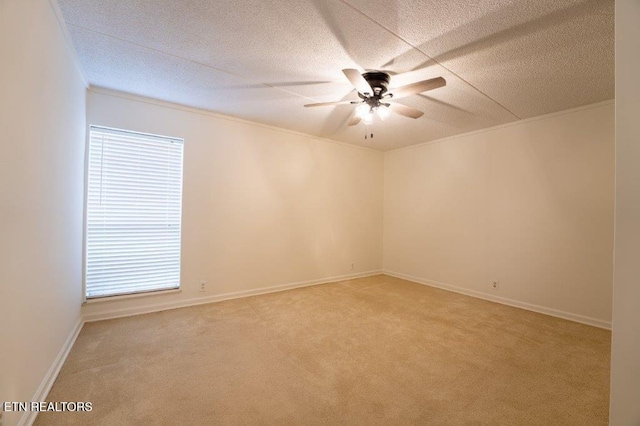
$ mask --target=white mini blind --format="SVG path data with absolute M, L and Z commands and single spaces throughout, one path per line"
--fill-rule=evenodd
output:
M 91 125 L 89 147 L 86 234 L 86 263 L 85 278 L 87 298 L 93 298 L 179 288 L 180 282 L 181 217 L 182 187 L 183 140 L 105 128 Z

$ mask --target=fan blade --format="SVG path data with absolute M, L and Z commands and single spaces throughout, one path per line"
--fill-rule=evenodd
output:
M 393 103 L 389 103 L 389 108 L 394 112 L 407 117 L 415 119 L 420 118 L 424 113 L 414 108 L 401 104 Z
M 415 94 L 420 93 L 442 87 L 446 85 L 446 81 L 443 77 L 438 77 L 432 79 L 421 81 L 396 88 L 390 90 L 390 97 L 394 99 L 400 98 Z
M 343 69 L 342 71 L 359 93 L 373 95 L 373 90 L 369 84 L 359 71 L 355 69 Z
M 359 101 L 345 100 L 343 101 L 326 102 L 320 103 L 307 104 L 303 106 L 305 107 L 309 107 L 328 106 L 337 105 L 356 104 L 361 102 Z
M 352 116 L 348 123 L 348 126 L 354 126 L 360 123 L 361 119 L 361 118 L 355 115 Z

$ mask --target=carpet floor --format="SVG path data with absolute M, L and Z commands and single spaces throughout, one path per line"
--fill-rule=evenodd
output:
M 382 275 L 143 315 L 85 324 L 53 387 L 47 401 L 91 401 L 94 407 L 90 413 L 40 413 L 35 425 L 260 425 L 264 424 L 303 425 L 412 425 L 607 425 L 608 419 L 610 332 L 601 329 L 453 293 Z

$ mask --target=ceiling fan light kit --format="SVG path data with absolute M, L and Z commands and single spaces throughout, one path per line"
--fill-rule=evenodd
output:
M 375 111 L 378 117 L 379 118 L 383 121 L 387 119 L 388 118 L 390 114 L 388 105 L 384 105 L 383 107 L 377 107 Z
M 343 69 L 344 74 L 357 91 L 360 101 L 339 101 L 308 104 L 304 107 L 328 106 L 349 104 L 357 105 L 348 125 L 355 126 L 361 121 L 368 125 L 372 124 L 375 116 L 384 121 L 390 115 L 390 111 L 415 120 L 425 114 L 414 108 L 401 104 L 390 102 L 392 100 L 435 89 L 446 85 L 445 79 L 441 77 L 421 81 L 402 86 L 389 90 L 390 77 L 389 73 L 382 71 L 370 71 L 363 73 L 355 69 Z

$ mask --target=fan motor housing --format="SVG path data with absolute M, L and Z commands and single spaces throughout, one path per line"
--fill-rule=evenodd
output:
M 381 71 L 370 71 L 362 74 L 363 77 L 369 84 L 374 90 L 374 94 L 379 96 L 387 92 L 390 80 L 390 76 L 388 73 Z

